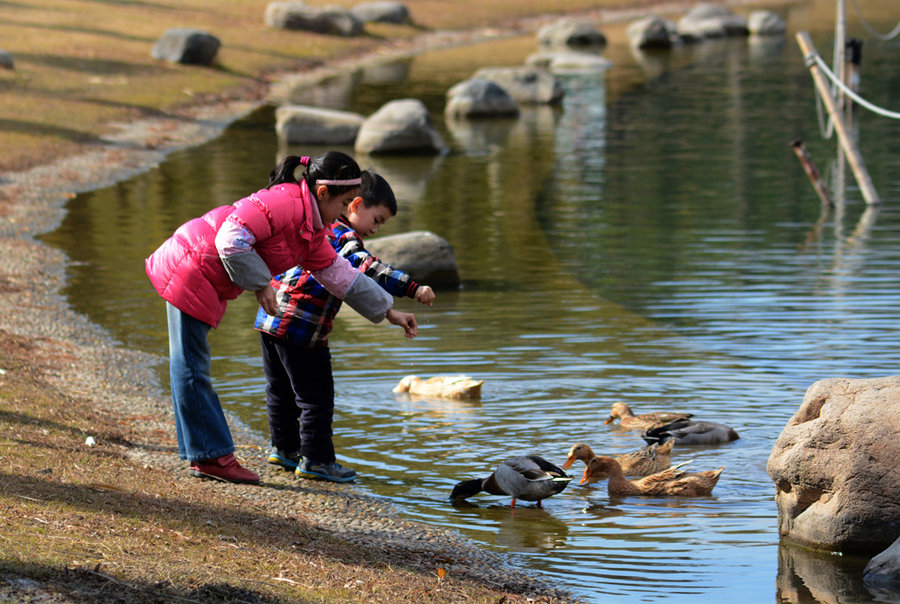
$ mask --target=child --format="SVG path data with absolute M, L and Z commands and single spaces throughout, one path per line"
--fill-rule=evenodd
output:
M 277 292 L 278 310 L 270 315 L 260 307 L 254 327 L 260 332 L 265 373 L 267 378 L 267 408 L 272 446 L 268 462 L 294 471 L 298 477 L 323 479 L 336 482 L 350 482 L 356 477 L 355 471 L 336 462 L 332 436 L 332 421 L 334 406 L 334 387 L 327 338 L 342 302 L 320 285 L 310 272 L 300 267 L 295 267 L 273 279 L 272 284 Z M 435 296 L 431 287 L 416 284 L 405 272 L 394 269 L 368 253 L 360 239 L 375 234 L 381 225 L 397 212 L 396 199 L 388 183 L 379 175 L 364 170 L 359 196 L 351 201 L 344 216 L 332 225 L 334 233 L 332 247 L 361 272 L 373 278 L 390 294 L 415 298 L 420 303 L 431 305 Z M 416 335 L 407 330 L 408 338 Z
M 360 169 L 353 159 L 340 152 L 329 152 L 314 158 L 288 156 L 271 172 L 269 186 L 230 205 L 219 207 L 185 223 L 146 260 L 146 272 L 158 293 L 166 300 L 170 351 L 170 374 L 179 456 L 190 461 L 191 476 L 243 483 L 259 483 L 259 476 L 241 466 L 233 456 L 234 445 L 219 399 L 211 384 L 211 357 L 207 333 L 221 321 L 228 301 L 237 297 L 244 289 L 254 291 L 261 306 L 275 313 L 275 294 L 269 284 L 272 274 L 277 274 L 300 262 L 334 295 L 344 299 L 370 321 L 379 322 L 386 317 L 415 335 L 415 317 L 406 313 L 389 313 L 393 300 L 375 282 L 361 274 L 329 245 L 327 227 L 356 196 L 360 183 Z M 299 165 L 308 166 L 300 182 L 293 175 Z

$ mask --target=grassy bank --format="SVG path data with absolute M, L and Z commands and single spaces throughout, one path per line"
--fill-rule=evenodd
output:
M 560 13 L 605 7 L 641 4 L 624 0 L 502 0 L 487 2 L 476 0 L 406 0 L 415 23 L 411 26 L 368 24 L 364 36 L 350 38 L 268 29 L 262 22 L 267 0 L 222 1 L 200 0 L 161 2 L 93 0 L 21 0 L 0 3 L 0 47 L 13 55 L 15 70 L 0 70 L 0 172 L 26 169 L 97 143 L 111 131 L 110 124 L 160 115 L 191 115 L 190 106 L 228 98 L 261 96 L 273 75 L 372 51 L 380 47 L 407 44 L 426 31 L 488 27 L 508 27 L 518 20 L 543 13 Z M 219 38 L 222 45 L 213 68 L 174 65 L 151 59 L 151 49 L 162 33 L 173 26 L 203 29 Z M 355 5 L 357 0 L 333 0 L 327 4 Z

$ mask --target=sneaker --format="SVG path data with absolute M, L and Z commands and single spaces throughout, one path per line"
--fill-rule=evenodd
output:
M 191 462 L 190 473 L 193 477 L 213 479 L 226 482 L 256 484 L 260 482 L 259 476 L 241 466 L 233 454 L 229 454 L 218 458 L 196 461 Z
M 282 450 L 275 447 L 272 447 L 268 455 L 267 461 L 270 464 L 281 466 L 284 470 L 294 472 L 300 463 L 300 457 L 299 453 L 289 454 Z
M 321 479 L 333 482 L 343 483 L 353 481 L 356 477 L 356 472 L 352 469 L 343 467 L 336 462 L 327 463 L 314 461 L 307 458 L 303 457 L 294 474 L 299 478 Z

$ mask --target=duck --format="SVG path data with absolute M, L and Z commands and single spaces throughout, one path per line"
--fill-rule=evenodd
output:
M 626 429 L 633 429 L 646 430 L 663 425 L 676 420 L 689 418 L 693 416 L 692 414 L 676 412 L 654 412 L 635 415 L 631 408 L 625 402 L 617 402 L 612 405 L 609 418 L 604 423 L 609 424 L 620 418 L 620 426 Z
M 615 456 L 626 476 L 646 476 L 658 472 L 671 466 L 671 455 L 675 441 L 671 439 L 661 444 L 657 443 L 649 444 L 639 450 Z M 590 446 L 584 443 L 577 443 L 571 447 L 562 468 L 567 471 L 576 460 L 581 460 L 587 465 L 592 458 L 596 456 Z
M 590 484 L 608 477 L 608 493 L 612 496 L 642 495 L 647 496 L 671 496 L 692 497 L 709 496 L 717 483 L 724 467 L 690 474 L 680 468 L 681 464 L 642 478 L 631 480 L 626 478 L 620 465 L 616 460 L 608 456 L 595 456 L 586 466 L 580 485 Z
M 413 375 L 409 375 L 404 377 L 392 391 L 396 393 L 408 393 L 412 395 L 458 400 L 475 400 L 480 399 L 483 380 L 476 380 L 464 375 L 436 376 L 426 379 Z
M 541 501 L 563 491 L 574 477 L 566 474 L 564 470 L 537 455 L 512 456 L 503 461 L 491 475 L 482 479 L 473 479 L 460 482 L 455 485 L 450 496 L 451 501 L 457 502 L 468 498 L 482 491 L 495 495 L 506 495 L 513 496 L 510 507 L 514 508 L 517 500 L 536 501 L 538 508 L 542 507 Z
M 714 422 L 685 419 L 681 419 L 656 427 L 649 429 L 642 434 L 642 438 L 648 443 L 661 443 L 671 440 L 680 445 L 705 445 L 725 443 L 739 439 L 740 437 L 736 430 L 724 424 Z

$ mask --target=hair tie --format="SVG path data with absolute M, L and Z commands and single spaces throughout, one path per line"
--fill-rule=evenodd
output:
M 304 166 L 308 167 L 310 163 L 310 157 L 308 156 L 301 156 L 300 159 L 300 164 Z
M 333 180 L 317 179 L 316 182 L 317 185 L 361 185 L 361 178 L 354 178 L 356 179 Z

